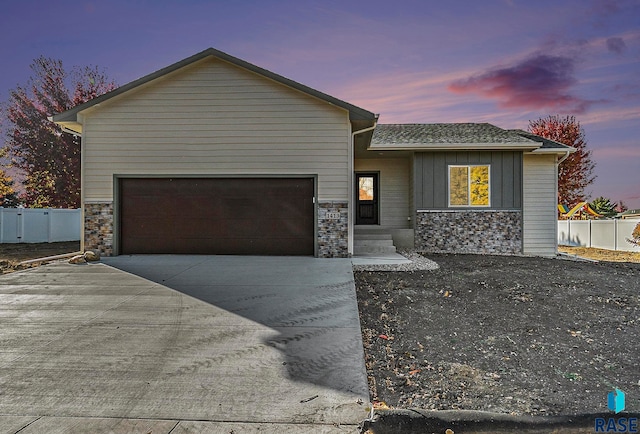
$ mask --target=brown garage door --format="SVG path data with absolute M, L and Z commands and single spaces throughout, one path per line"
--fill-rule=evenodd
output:
M 123 178 L 119 180 L 119 237 L 121 254 L 146 253 L 275 255 L 314 255 L 314 180 L 309 178 Z

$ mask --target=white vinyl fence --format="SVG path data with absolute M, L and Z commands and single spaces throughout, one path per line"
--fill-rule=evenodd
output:
M 558 220 L 558 245 L 590 247 L 612 250 L 640 252 L 640 247 L 628 243 L 625 239 L 630 239 L 633 230 L 640 220 L 634 219 L 623 219 L 619 220 Z
M 74 241 L 80 240 L 81 230 L 81 209 L 40 209 L 4 208 L 0 207 L 0 243 L 28 243 Z

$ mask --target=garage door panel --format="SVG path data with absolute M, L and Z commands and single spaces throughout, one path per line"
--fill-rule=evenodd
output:
M 164 253 L 310 255 L 314 254 L 314 182 L 312 178 L 127 178 L 119 180 L 120 196 L 120 253 Z
M 171 240 L 163 240 L 158 238 L 154 238 L 132 237 L 127 240 L 128 246 L 131 252 L 134 252 L 140 254 L 156 254 L 160 250 L 168 248 L 172 250 L 176 248 Z
M 147 216 L 155 214 L 158 215 L 166 214 L 170 210 L 167 208 L 167 204 L 162 203 L 150 196 L 146 195 L 132 195 L 132 196 L 125 198 L 121 201 L 121 206 L 129 210 L 129 215 L 134 216 Z
M 210 196 L 203 194 L 195 194 L 191 193 L 184 195 L 179 195 L 172 200 L 171 208 L 178 214 L 182 214 L 184 210 L 188 210 L 197 209 L 211 202 Z
M 304 233 L 297 220 L 287 219 L 275 220 L 277 219 L 267 220 L 266 225 L 268 225 L 268 232 L 272 234 L 287 233 L 292 235 L 292 237 L 297 238 L 302 237 Z M 277 239 L 277 235 L 273 237 Z
M 126 237 L 145 238 L 159 238 L 158 235 L 170 233 L 173 230 L 174 224 L 173 220 L 162 216 L 162 214 L 152 216 L 136 215 L 127 220 L 127 225 L 122 228 L 122 235 Z
M 216 221 L 209 218 L 197 218 L 193 217 L 187 221 L 177 222 L 177 224 L 181 226 L 179 233 L 180 238 L 195 238 L 204 237 L 219 236 L 224 233 L 219 226 L 214 222 Z

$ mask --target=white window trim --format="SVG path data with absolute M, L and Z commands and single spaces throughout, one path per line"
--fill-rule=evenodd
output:
M 448 165 L 447 194 L 448 207 L 452 208 L 487 208 L 491 207 L 491 164 L 462 164 L 460 165 Z M 487 167 L 488 169 L 489 182 L 488 185 L 488 205 L 473 205 L 469 202 L 471 202 L 471 181 L 470 183 L 471 169 L 473 167 Z M 468 177 L 467 181 L 467 185 L 468 193 L 467 191 L 468 204 L 464 205 L 451 205 L 451 168 L 455 168 L 457 167 L 463 167 L 469 169 L 467 173 Z

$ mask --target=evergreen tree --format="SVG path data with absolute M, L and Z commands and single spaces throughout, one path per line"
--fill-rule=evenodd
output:
M 598 197 L 591 202 L 590 205 L 591 208 L 598 213 L 606 217 L 614 217 L 617 213 L 616 208 L 618 204 L 611 203 L 610 199 L 602 197 Z

